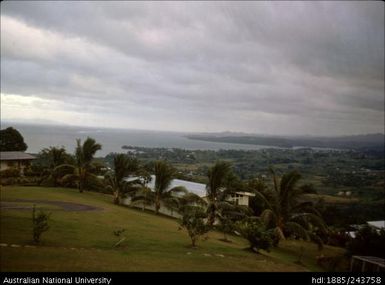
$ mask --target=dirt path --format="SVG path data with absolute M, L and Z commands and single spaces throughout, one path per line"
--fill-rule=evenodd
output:
M 0 201 L 0 208 L 3 209 L 15 209 L 26 210 L 30 210 L 34 207 L 27 205 L 16 205 L 13 203 L 21 202 L 36 203 L 40 203 L 52 205 L 57 206 L 61 208 L 65 211 L 100 211 L 104 209 L 102 208 L 88 205 L 70 202 L 57 201 L 47 200 L 43 200 L 31 199 L 33 200 L 25 199 L 14 199 L 16 200 L 8 201 Z

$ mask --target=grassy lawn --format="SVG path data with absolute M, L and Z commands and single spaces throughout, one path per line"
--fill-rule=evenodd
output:
M 316 256 L 321 254 L 314 244 L 296 241 L 287 241 L 269 253 L 256 254 L 245 250 L 248 244 L 245 240 L 237 237 L 231 237 L 232 243 L 225 243 L 219 240 L 223 234 L 215 232 L 210 232 L 206 241 L 200 241 L 198 250 L 189 247 L 190 242 L 186 233 L 178 228 L 178 224 L 176 220 L 129 208 L 113 205 L 111 196 L 90 192 L 80 193 L 76 190 L 63 188 L 23 187 L 2 187 L 0 193 L 2 202 L 10 202 L 20 199 L 36 199 L 78 203 L 98 207 L 102 210 L 84 211 L 66 211 L 56 206 L 35 203 L 51 212 L 50 230 L 42 235 L 42 243 L 35 247 L 24 247 L 32 244 L 31 209 L 1 209 L 1 222 L 0 243 L 22 245 L 22 247 L 0 247 L 0 271 L 269 271 L 323 271 L 316 263 Z M 127 238 L 117 249 L 112 247 L 118 240 L 112 231 L 125 228 L 123 235 Z M 326 256 L 337 256 L 343 254 L 343 249 L 327 247 L 321 253 Z M 298 250 L 301 246 L 305 249 L 301 265 L 294 262 L 298 260 Z M 24 205 L 31 206 L 30 202 L 14 202 L 19 206 Z

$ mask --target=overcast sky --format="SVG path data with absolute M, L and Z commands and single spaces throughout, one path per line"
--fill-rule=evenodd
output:
M 102 2 L 17 1 L 1 3 L 1 120 L 59 123 L 88 126 L 201 132 L 232 131 L 265 134 L 290 134 L 337 135 L 384 132 L 384 3 L 359 1 L 295 2 Z

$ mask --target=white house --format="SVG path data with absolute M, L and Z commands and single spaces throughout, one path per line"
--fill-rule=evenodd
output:
M 250 197 L 254 197 L 255 195 L 255 194 L 248 192 L 235 192 L 229 199 L 229 201 L 231 201 L 235 202 L 236 205 L 240 205 L 249 206 L 249 201 Z
M 32 160 L 36 159 L 35 157 L 29 154 L 23 152 L 17 151 L 8 151 L 6 152 L 0 152 L 0 171 L 2 171 L 11 168 L 15 168 L 19 170 L 21 175 L 23 175 L 24 169 L 29 166 Z
M 177 179 L 173 179 L 169 188 L 170 189 L 178 186 L 182 186 L 186 188 L 190 192 L 195 194 L 207 201 L 206 192 L 206 184 L 199 183 L 183 180 Z M 249 198 L 255 196 L 253 193 L 245 192 L 237 192 L 231 196 L 228 200 L 235 202 L 236 205 L 240 205 L 249 206 Z M 176 217 L 179 217 L 179 214 L 166 208 L 161 205 L 160 212 L 163 214 Z M 147 185 L 150 189 L 154 190 L 155 184 L 155 176 L 151 174 L 151 181 Z M 123 199 L 122 203 L 128 205 L 132 202 L 130 198 L 125 198 L 127 199 Z M 126 181 L 132 181 L 138 179 L 137 177 L 126 178 Z M 154 210 L 154 206 L 146 206 L 147 209 Z

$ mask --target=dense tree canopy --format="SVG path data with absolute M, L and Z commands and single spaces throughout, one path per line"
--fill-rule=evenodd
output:
M 0 151 L 24 151 L 26 150 L 28 146 L 27 145 L 24 141 L 24 139 L 20 132 L 12 127 L 8 127 L 8 128 L 1 130 L 0 131 Z

